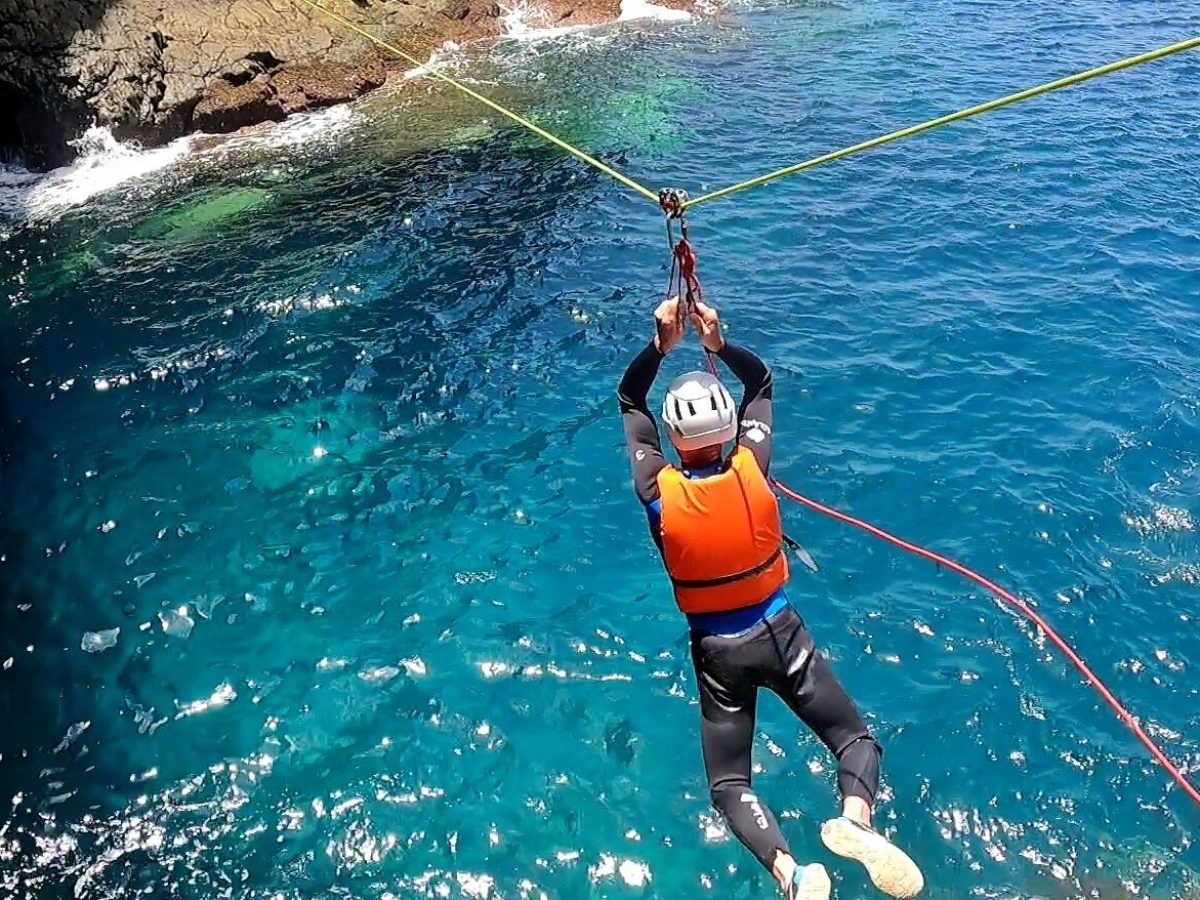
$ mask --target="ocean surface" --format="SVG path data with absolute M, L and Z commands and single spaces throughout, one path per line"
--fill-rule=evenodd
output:
M 651 203 L 422 78 L 404 89 L 209 147 L 190 141 L 152 152 L 96 142 L 77 166 L 39 178 L 10 166 L 0 174 L 4 464 L 0 489 L 0 896 L 18 898 L 759 898 L 776 890 L 710 811 L 697 740 L 698 714 L 685 637 L 631 487 L 614 395 L 624 364 L 646 339 L 668 272 L 662 221 Z M 775 370 L 777 475 L 795 488 L 970 564 L 1038 604 L 1182 767 L 1200 771 L 1200 58 L 1193 52 L 953 126 L 694 210 L 691 227 L 706 288 L 735 338 L 762 353 Z M 925 867 L 928 898 L 1200 898 L 1200 814 L 1081 679 L 1029 625 L 965 580 L 790 504 L 785 523 L 821 566 L 816 575 L 796 567 L 790 594 L 886 747 L 879 823 Z M 931 116 L 1200 33 L 1195 2 L 945 2 L 847 1 L 735 4 L 689 22 L 648 21 L 446 53 L 453 71 L 644 182 L 701 192 Z M 797 856 L 829 864 L 839 900 L 878 897 L 861 871 L 826 854 L 817 827 L 835 809 L 834 764 L 777 701 L 764 699 L 755 751 L 758 789 L 779 813 Z M 663 370 L 672 375 L 700 363 L 694 339 Z

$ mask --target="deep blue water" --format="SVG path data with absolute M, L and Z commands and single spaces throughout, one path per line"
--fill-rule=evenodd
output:
M 647 202 L 437 89 L 368 103 L 353 127 L 314 142 L 213 151 L 17 230 L 2 246 L 5 461 L 1 497 L 0 884 L 6 897 L 70 897 L 772 897 L 774 888 L 708 811 L 686 639 L 630 487 L 613 395 L 623 364 L 645 339 L 667 269 L 661 221 Z M 760 351 L 776 369 L 778 475 L 794 487 L 969 563 L 1037 602 L 1181 764 L 1200 770 L 1200 539 L 1200 336 L 1200 59 L 1194 53 L 1101 80 L 697 209 L 691 226 L 707 288 L 737 339 Z M 1200 897 L 1199 815 L 1103 704 L 1026 624 L 963 581 L 838 524 L 789 507 L 786 522 L 822 567 L 795 575 L 791 595 L 885 744 L 886 793 L 878 818 L 926 869 L 929 898 Z M 1199 33 L 1200 10 L 1188 2 L 869 2 L 742 6 L 688 26 L 639 25 L 480 54 L 459 70 L 649 184 L 708 189 L 1021 87 Z M 816 827 L 834 809 L 833 768 L 820 747 L 775 702 L 762 704 L 759 789 L 781 815 L 796 854 L 830 863 L 839 899 L 875 897 L 861 873 L 827 857 Z M 120 627 L 114 647 L 85 653 L 84 634 Z M 694 345 L 665 366 L 671 374 L 696 364 Z

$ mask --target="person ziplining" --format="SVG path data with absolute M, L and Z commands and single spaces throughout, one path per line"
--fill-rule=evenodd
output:
M 618 387 L 619 404 L 636 493 L 646 511 L 652 537 L 663 558 L 677 604 L 689 624 L 691 653 L 700 699 L 702 751 L 711 799 L 737 838 L 778 881 L 786 900 L 828 900 L 832 884 L 823 864 L 798 865 L 769 807 L 754 793 L 751 782 L 751 757 L 759 687 L 774 691 L 838 760 L 837 786 L 842 799 L 841 815 L 821 827 L 821 838 L 831 851 L 862 863 L 876 886 L 894 898 L 914 898 L 924 886 L 920 868 L 901 850 L 870 827 L 879 781 L 881 749 L 786 595 L 789 573 L 778 503 L 768 480 L 773 437 L 771 372 L 757 355 L 724 339 L 717 311 L 700 300 L 687 301 L 677 296 L 662 302 L 654 313 L 655 336 L 631 361 Z M 722 361 L 744 386 L 744 397 L 738 406 L 714 373 L 690 371 L 671 382 L 663 401 L 662 418 L 680 465 L 667 461 L 647 398 L 665 356 L 685 338 L 685 308 L 705 350 Z
M 968 567 L 793 490 L 768 473 L 771 439 L 769 370 L 752 352 L 724 342 L 716 312 L 704 302 L 685 229 L 680 243 L 673 242 L 672 281 L 679 275 L 678 292 L 655 311 L 656 338 L 635 357 L 621 382 L 620 401 L 637 487 L 674 589 L 676 602 L 688 619 L 702 714 L 701 741 L 713 801 L 740 840 L 775 877 L 788 900 L 824 900 L 830 893 L 829 877 L 822 864 L 797 865 L 771 813 L 750 788 L 750 756 L 758 687 L 775 690 L 838 758 L 842 814 L 822 826 L 821 839 L 836 853 L 862 862 L 876 885 L 894 897 L 912 897 L 922 889 L 924 879 L 914 861 L 869 826 L 879 775 L 880 748 L 816 647 L 800 616 L 789 605 L 784 589 L 788 572 L 781 544 L 788 544 L 811 569 L 812 559 L 782 532 L 774 491 L 818 513 L 854 527 L 969 579 L 1033 622 L 1108 705 L 1190 800 L 1200 807 L 1199 790 L 1071 646 L 1030 603 Z M 535 134 L 662 208 L 670 225 L 691 208 L 858 153 L 1094 79 L 1200 47 L 1200 36 L 1186 39 L 900 129 L 689 199 L 680 191 L 658 193 L 470 87 L 389 43 L 314 0 L 297 0 Z M 670 387 L 662 415 L 682 466 L 666 462 L 646 399 L 663 357 L 684 335 L 684 315 L 689 315 L 708 352 L 710 373 L 691 373 Z M 746 385 L 746 395 L 739 410 L 717 378 L 715 355 Z M 735 450 L 725 457 L 722 446 L 733 441 Z

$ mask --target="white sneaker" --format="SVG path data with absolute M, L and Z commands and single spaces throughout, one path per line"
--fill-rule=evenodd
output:
M 821 837 L 827 848 L 837 855 L 857 861 L 863 865 L 875 886 L 880 890 L 894 898 L 913 898 L 925 887 L 921 871 L 909 856 L 873 829 L 845 817 L 838 817 L 825 822 L 821 829 Z
M 817 863 L 795 868 L 792 882 L 786 894 L 786 900 L 829 900 L 831 893 L 831 882 L 824 865 Z

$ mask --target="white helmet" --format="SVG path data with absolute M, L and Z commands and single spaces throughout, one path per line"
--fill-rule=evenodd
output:
M 737 410 L 731 394 L 715 376 L 707 372 L 694 371 L 676 378 L 669 386 L 664 401 L 662 415 L 673 445 L 680 451 L 690 451 L 734 440 L 737 432 Z

